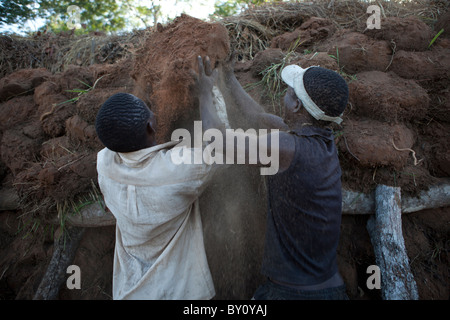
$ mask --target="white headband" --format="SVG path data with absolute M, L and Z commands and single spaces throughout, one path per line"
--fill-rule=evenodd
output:
M 303 76 L 306 71 L 311 67 L 304 69 L 296 65 L 289 65 L 282 70 L 281 75 L 284 82 L 288 85 L 293 88 L 297 96 L 302 102 L 305 108 L 309 113 L 312 116 L 317 120 L 321 120 L 333 122 L 339 124 L 343 121 L 340 116 L 336 117 L 327 116 L 324 111 L 319 108 L 310 97 L 307 92 L 304 86 L 303 80 Z

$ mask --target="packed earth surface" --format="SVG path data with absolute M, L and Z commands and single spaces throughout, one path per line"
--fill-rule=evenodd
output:
M 174 129 L 181 128 L 192 130 L 193 121 L 200 120 L 192 71 L 196 69 L 196 57 L 209 55 L 213 64 L 226 60 L 232 51 L 236 53 L 235 74 L 247 92 L 269 112 L 283 116 L 282 93 L 286 88 L 276 75 L 285 65 L 297 64 L 304 68 L 317 65 L 339 72 L 349 84 L 350 96 L 342 125 L 334 128 L 343 175 L 342 182 L 345 189 L 368 194 L 381 184 L 400 187 L 403 196 L 413 197 L 437 183 L 450 178 L 450 15 L 443 6 L 432 23 L 417 14 L 387 15 L 381 19 L 381 29 L 367 29 L 364 5 L 355 9 L 363 19 L 348 25 L 317 10 L 273 5 L 214 22 L 205 22 L 183 14 L 169 23 L 138 31 L 126 37 L 113 37 L 97 34 L 78 39 L 72 35 L 36 34 L 33 41 L 41 45 L 37 55 L 25 40 L 5 35 L 0 36 L 1 59 L 0 86 L 0 174 L 2 205 L 0 215 L 0 299 L 33 299 L 53 254 L 55 239 L 65 233 L 65 215 L 101 196 L 97 186 L 96 155 L 103 147 L 96 134 L 94 124 L 97 111 L 107 98 L 118 92 L 132 93 L 145 101 L 157 115 L 157 142 L 168 142 Z M 257 286 L 264 280 L 259 273 L 264 238 L 266 206 L 264 177 L 252 168 L 233 166 L 220 173 L 201 199 L 206 248 L 218 299 L 250 299 Z M 417 284 L 420 299 L 448 300 L 450 287 L 450 207 L 444 207 L 402 214 L 402 230 L 411 269 Z M 112 299 L 112 277 L 115 234 L 115 226 L 86 228 L 72 263 L 82 270 L 81 290 L 69 290 L 64 283 L 59 290 L 59 299 Z M 366 228 L 369 215 L 344 213 L 338 250 L 339 269 L 344 279 L 350 299 L 381 299 L 380 290 L 367 288 L 368 266 L 376 264 L 370 237 Z M 87 44 L 68 60 L 69 53 L 82 39 Z M 446 30 L 431 42 L 440 29 Z

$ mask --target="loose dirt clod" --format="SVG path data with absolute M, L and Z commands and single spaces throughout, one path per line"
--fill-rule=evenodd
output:
M 135 80 L 134 94 L 142 99 L 151 107 L 158 117 L 158 125 L 157 140 L 161 142 L 169 140 L 174 129 L 182 127 L 186 123 L 192 122 L 198 114 L 198 105 L 195 97 L 195 93 L 192 89 L 193 79 L 189 70 L 196 70 L 196 57 L 209 55 L 213 66 L 218 60 L 224 60 L 229 53 L 229 46 L 228 33 L 220 23 L 210 24 L 188 16 L 182 15 L 160 31 L 149 35 L 144 45 L 137 54 L 132 75 Z

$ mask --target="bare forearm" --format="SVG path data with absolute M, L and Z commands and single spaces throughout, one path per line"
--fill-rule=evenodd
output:
M 218 115 L 213 103 L 213 97 L 212 92 L 205 92 L 200 94 L 199 99 L 200 114 L 202 122 L 203 130 L 204 131 L 212 128 L 216 128 L 220 130 L 222 129 L 223 125 Z
M 240 83 L 236 77 L 234 73 L 227 77 L 228 79 L 227 84 L 231 93 L 233 94 L 235 102 L 233 106 L 243 114 L 253 115 L 261 113 L 266 113 L 262 106 L 253 99 L 245 90 Z
M 219 81 L 220 89 L 225 99 L 228 116 L 234 128 L 250 129 L 251 128 L 259 130 L 260 129 L 273 129 L 288 130 L 288 126 L 284 123 L 283 119 L 273 114 L 265 112 L 265 111 L 243 88 L 235 76 L 233 72 L 227 72 L 220 75 Z
M 258 128 L 259 116 L 266 112 L 244 89 L 239 82 L 233 72 L 219 72 L 219 77 L 218 86 L 225 100 L 227 112 L 228 116 L 233 127 L 237 127 L 245 129 L 250 128 Z

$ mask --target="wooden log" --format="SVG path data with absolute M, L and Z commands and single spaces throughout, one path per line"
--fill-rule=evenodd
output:
M 375 215 L 370 217 L 367 224 L 367 229 L 369 233 L 374 250 L 377 265 L 380 269 L 381 273 L 381 292 L 383 300 L 417 300 L 419 299 L 416 283 L 410 269 L 409 262 L 404 242 L 402 231 L 401 208 L 401 189 L 397 187 L 393 187 L 382 185 L 378 185 L 375 191 Z
M 431 209 L 450 206 L 450 179 L 442 179 L 440 183 L 430 186 L 428 190 L 421 191 L 417 197 L 405 197 L 401 199 L 402 213 L 408 213 L 420 211 L 426 209 Z M 373 193 L 368 194 L 360 192 L 356 192 L 343 189 L 342 193 L 343 201 L 343 205 L 342 210 L 343 214 L 371 214 L 375 213 L 375 194 Z
M 342 214 L 373 214 L 375 211 L 375 200 L 374 193 L 370 193 L 368 194 L 360 192 L 351 191 L 343 189 L 342 192 Z
M 448 179 L 444 179 L 439 183 L 430 187 L 429 190 L 421 192 L 418 197 L 410 197 L 402 199 L 402 212 L 405 213 L 415 212 L 423 210 L 443 207 L 450 206 L 450 182 L 448 182 Z
M 429 190 L 423 191 L 416 197 L 407 197 L 401 199 L 402 213 L 408 213 L 420 211 L 425 209 L 429 209 L 450 206 L 450 181 L 445 179 L 440 183 L 430 187 Z M 69 215 L 66 222 L 68 225 L 82 227 L 93 227 L 110 226 L 115 225 L 115 219 L 111 212 L 106 209 L 104 204 L 94 203 L 83 208 L 80 212 Z M 375 193 L 368 193 L 356 192 L 343 189 L 342 194 L 343 199 L 342 208 L 343 214 L 375 214 Z M 56 221 L 54 223 L 60 223 Z
M 69 214 L 66 218 L 66 223 L 71 226 L 84 227 L 97 227 L 110 226 L 115 225 L 115 218 L 109 210 L 105 209 L 105 204 L 96 203 L 88 205 L 78 212 L 77 213 Z
M 417 197 L 406 197 L 402 198 L 402 213 L 409 213 L 423 210 L 450 206 L 450 179 L 444 179 L 439 183 L 432 186 L 427 190 L 420 192 Z M 108 210 L 104 210 L 100 204 L 92 204 L 82 209 L 80 213 L 70 215 L 67 222 L 69 225 L 83 227 L 92 227 L 109 226 L 115 224 L 115 218 Z M 375 211 L 375 200 L 374 193 L 365 193 L 352 191 L 344 189 L 342 191 L 342 214 L 373 214 Z M 0 211 L 20 209 L 18 193 L 13 189 L 0 189 Z M 55 220 L 55 224 L 59 224 L 59 221 Z
M 59 290 L 67 275 L 66 272 L 69 265 L 71 265 L 85 230 L 84 228 L 74 227 L 68 227 L 65 233 L 63 234 L 55 240 L 53 255 L 46 272 L 34 296 L 33 300 L 55 300 L 58 296 Z

